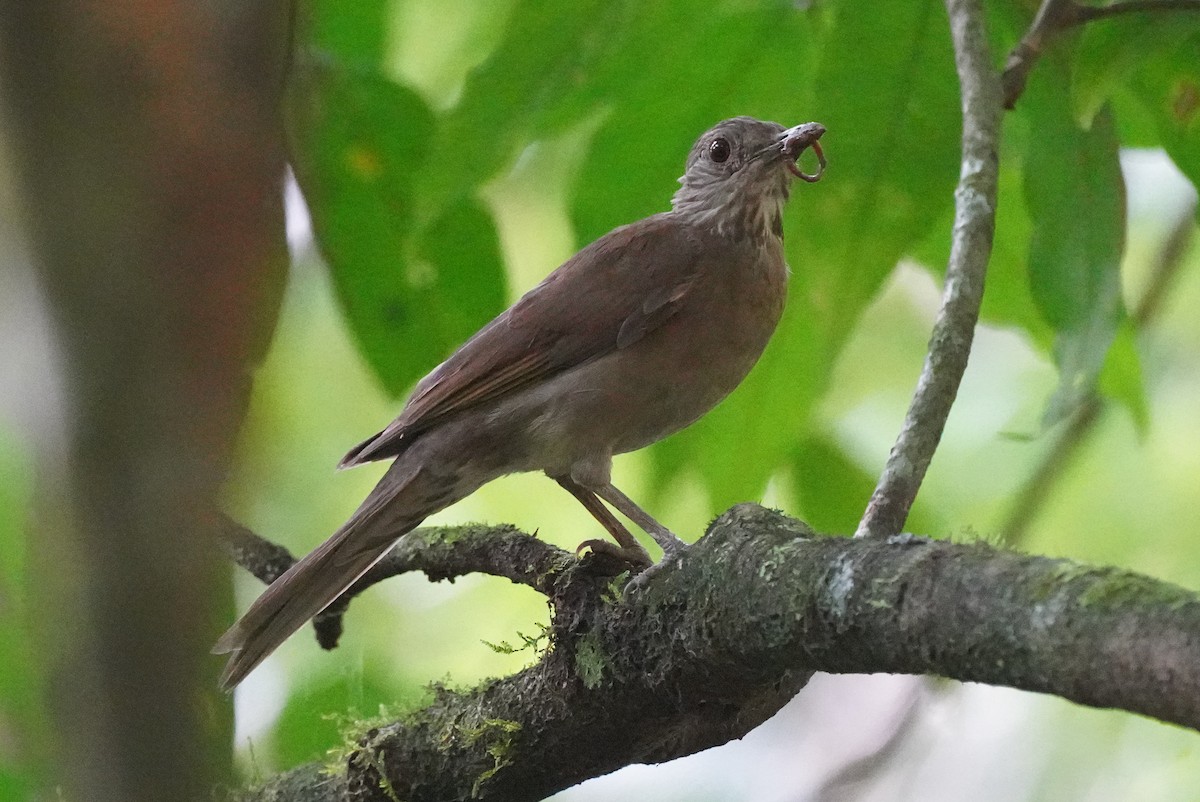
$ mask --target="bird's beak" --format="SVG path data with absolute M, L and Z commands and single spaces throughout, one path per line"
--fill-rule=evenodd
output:
M 821 123 L 809 122 L 788 129 L 779 136 L 780 148 L 784 156 L 787 167 L 795 176 L 806 182 L 813 183 L 820 180 L 827 163 L 818 140 L 827 131 Z M 811 147 L 817 157 L 819 166 L 816 174 L 809 174 L 802 171 L 797 164 L 798 159 L 805 149 Z

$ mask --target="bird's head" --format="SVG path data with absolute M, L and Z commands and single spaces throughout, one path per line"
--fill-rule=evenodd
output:
M 691 223 L 710 227 L 723 235 L 758 239 L 773 235 L 782 236 L 781 209 L 788 197 L 791 180 L 796 177 L 809 182 L 819 180 L 822 171 L 810 175 L 801 171 L 795 160 L 810 146 L 818 156 L 821 171 L 826 164 L 818 141 L 825 132 L 824 125 L 812 122 L 785 129 L 782 125 L 742 116 L 720 122 L 697 140 L 689 155 L 684 176 L 679 179 L 681 187 L 673 197 L 673 211 Z

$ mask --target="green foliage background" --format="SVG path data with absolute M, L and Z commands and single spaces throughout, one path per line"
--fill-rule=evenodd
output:
M 682 535 L 698 537 L 710 516 L 739 500 L 766 500 L 828 531 L 852 531 L 898 427 L 920 365 L 946 259 L 959 157 L 959 99 L 945 12 L 938 0 L 657 2 L 492 0 L 310 0 L 301 3 L 287 116 L 294 170 L 311 212 L 317 250 L 300 246 L 272 351 L 260 370 L 227 505 L 249 526 L 300 553 L 317 544 L 345 518 L 379 475 L 375 467 L 333 474 L 339 455 L 391 419 L 414 381 L 579 246 L 615 226 L 667 208 L 691 141 L 715 121 L 738 114 L 825 125 L 829 172 L 821 184 L 797 186 L 785 222 L 792 279 L 788 310 L 774 342 L 744 387 L 694 428 L 618 463 L 618 481 Z M 1200 179 L 1200 14 L 1126 15 L 1066 36 L 1038 65 L 1015 112 L 1006 117 L 996 243 L 978 346 L 944 444 L 909 524 L 934 536 L 989 537 L 1001 528 L 1014 496 L 1080 404 L 1097 388 L 1106 403 L 1096 435 L 1067 470 L 1022 546 L 1034 551 L 1124 565 L 1200 588 L 1200 404 L 1200 325 L 1190 312 L 1200 301 L 1194 246 L 1155 326 L 1139 329 L 1127 311 L 1140 297 L 1163 238 L 1186 203 L 1153 187 L 1129 220 L 1119 150 L 1160 147 L 1192 188 Z M 497 653 L 483 644 L 536 633 L 547 612 L 533 593 L 476 576 L 445 587 L 408 576 L 383 585 L 353 606 L 341 649 L 323 654 L 306 634 L 298 635 L 239 691 L 239 745 L 251 776 L 318 758 L 338 743 L 342 719 L 418 704 L 430 680 L 464 684 L 519 668 L 537 655 Z M 989 744 L 968 759 L 986 767 L 1036 750 L 1039 760 L 1022 760 L 1030 798 L 1129 799 L 1149 787 L 1158 799 L 1188 799 L 1200 782 L 1197 736 L 1125 715 L 1083 710 L 1051 699 L 1023 706 L 1027 741 Z M 599 533 L 586 514 L 542 477 L 503 479 L 437 519 L 511 521 L 566 547 Z M 34 658 L 15 648 L 0 672 L 0 725 L 37 721 Z M 0 583 L 12 590 L 26 581 L 19 543 L 27 489 L 7 480 L 0 487 Z M 997 65 L 1033 14 L 1026 1 L 987 2 Z M 0 748 L 0 799 L 19 791 L 34 768 Z M 0 448 L 0 476 L 18 476 L 22 455 Z M 672 790 L 677 799 L 727 798 L 697 787 Z M 19 595 L 8 594 L 0 616 L 22 615 Z M 990 726 L 985 716 L 960 723 L 965 732 Z M 245 578 L 243 604 L 259 590 Z

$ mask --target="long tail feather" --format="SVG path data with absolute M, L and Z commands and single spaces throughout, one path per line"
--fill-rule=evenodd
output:
M 462 497 L 443 481 L 435 487 L 423 480 L 420 468 L 403 474 L 393 467 L 348 522 L 315 550 L 297 562 L 265 590 L 240 619 L 220 637 L 212 651 L 231 654 L 220 678 L 221 688 L 231 689 L 306 622 L 326 607 L 385 555 L 395 542 L 429 515 Z
M 222 635 L 213 648 L 213 653 L 232 653 L 220 678 L 221 688 L 228 690 L 235 686 L 263 660 L 310 619 L 330 604 L 388 551 L 390 542 L 369 550 L 362 550 L 355 544 L 353 530 L 342 530 L 304 558 L 296 563 L 258 598 L 244 616 Z

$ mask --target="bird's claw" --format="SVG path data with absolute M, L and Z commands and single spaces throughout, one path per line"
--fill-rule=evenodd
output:
M 654 577 L 666 569 L 679 566 L 689 547 L 685 542 L 679 541 L 678 545 L 674 546 L 669 550 L 665 550 L 663 557 L 659 562 L 645 569 L 632 578 L 626 586 L 624 591 L 626 595 L 635 594 L 646 588 Z
M 607 576 L 616 576 L 625 571 L 637 573 L 647 570 L 654 564 L 647 551 L 639 545 L 632 547 L 622 547 L 607 540 L 599 539 L 590 539 L 582 542 L 575 549 L 576 557 L 592 572 Z

